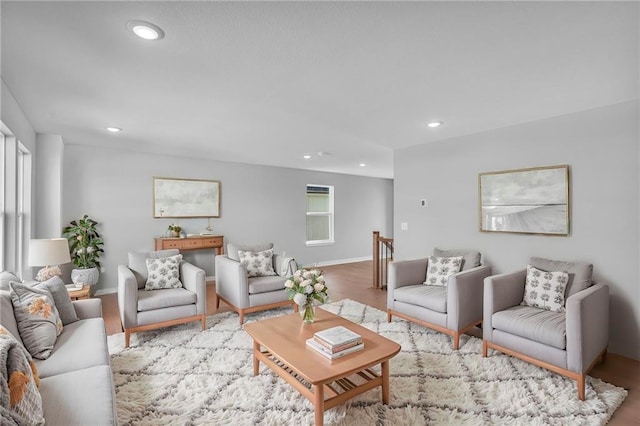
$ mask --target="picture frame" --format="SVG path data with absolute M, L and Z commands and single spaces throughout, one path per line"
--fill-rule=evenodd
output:
M 569 165 L 548 166 L 480 173 L 478 178 L 479 192 L 479 224 L 481 232 L 497 232 L 559 236 L 568 236 L 570 231 Z
M 153 218 L 215 218 L 220 217 L 220 181 L 216 180 L 171 178 L 163 177 L 153 177 Z

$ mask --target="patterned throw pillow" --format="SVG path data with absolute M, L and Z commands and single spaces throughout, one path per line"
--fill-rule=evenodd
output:
M 276 274 L 273 268 L 273 249 L 266 250 L 257 252 L 238 250 L 240 262 L 247 269 L 248 277 L 271 276 L 276 275 Z
M 429 256 L 428 261 L 426 280 L 423 284 L 428 285 L 447 286 L 449 276 L 459 272 L 462 265 L 463 256 L 453 257 L 443 257 Z
M 526 279 L 524 297 L 521 305 L 529 306 L 557 312 L 565 312 L 565 298 L 564 300 L 565 289 L 569 280 L 568 272 L 563 271 L 549 272 L 538 269 L 528 264 Z
M 183 286 L 179 279 L 179 266 L 182 259 L 182 255 L 169 256 L 171 257 L 145 259 L 146 261 L 148 276 L 145 286 L 145 290 L 152 290 L 178 288 L 182 288 Z
M 68 291 L 60 277 L 54 276 L 48 280 L 34 285 L 35 288 L 43 288 L 47 290 L 51 293 L 55 305 L 64 326 L 79 320 Z
M 57 336 L 61 333 L 63 326 L 51 294 L 47 289 L 41 288 L 40 289 L 17 283 L 10 283 L 11 298 L 20 336 L 26 348 L 33 357 L 39 359 L 47 359 L 50 355 L 56 341 Z
M 41 396 L 38 390 L 39 382 L 36 368 L 29 353 L 17 341 L 13 335 L 0 325 L 0 358 L 4 362 L 0 365 L 1 379 L 6 381 L 8 393 L 5 408 L 8 408 L 7 418 L 2 417 L 2 425 L 6 420 L 10 424 L 40 425 L 44 424 L 42 401 Z

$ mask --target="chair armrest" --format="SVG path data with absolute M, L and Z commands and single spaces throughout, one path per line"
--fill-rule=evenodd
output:
M 249 307 L 248 280 L 246 268 L 241 263 L 228 258 L 226 255 L 217 255 L 215 259 L 216 293 L 229 302 L 239 308 L 243 309 Z
M 199 315 L 206 313 L 206 279 L 204 270 L 188 262 L 181 262 L 180 267 L 180 276 L 184 288 L 192 292 L 196 293 L 196 314 Z
M 483 339 L 491 341 L 493 328 L 491 319 L 494 313 L 498 312 L 517 305 L 523 301 L 526 276 L 526 269 L 522 269 L 514 272 L 486 277 L 484 281 L 483 302 Z
M 422 258 L 424 259 L 419 259 L 403 261 L 393 261 L 389 263 L 387 290 L 387 307 L 389 308 L 393 307 L 394 301 L 394 290 L 404 286 L 420 284 L 424 282 L 426 278 L 427 267 L 428 263 L 428 258 Z
M 447 291 L 447 328 L 454 330 L 460 330 L 469 325 L 477 322 L 483 320 L 483 299 L 484 279 L 491 275 L 491 266 L 479 266 L 451 275 L 448 280 Z
M 73 306 L 79 319 L 100 318 L 102 317 L 102 303 L 101 299 L 95 298 L 90 299 L 86 299 L 82 300 L 72 301 Z
M 596 284 L 571 296 L 566 301 L 566 327 L 567 349 L 567 366 L 570 371 L 581 373 L 586 372 L 593 362 L 607 347 L 609 336 L 609 287 L 603 284 Z
M 121 322 L 124 328 L 129 328 L 137 326 L 137 314 L 138 288 L 136 279 L 132 271 L 125 265 L 118 265 L 118 306 Z

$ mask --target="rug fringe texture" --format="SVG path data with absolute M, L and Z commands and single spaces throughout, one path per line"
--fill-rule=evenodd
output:
M 459 351 L 453 352 L 450 337 L 402 319 L 386 323 L 386 312 L 346 299 L 321 306 L 401 344 L 403 350 L 390 361 L 390 405 L 382 405 L 380 388 L 366 392 L 343 405 L 325 411 L 325 425 L 468 425 L 489 424 L 512 425 L 604 425 L 625 398 L 628 391 L 594 378 L 588 377 L 585 402 L 577 400 L 576 382 L 493 350 L 486 359 L 481 356 L 482 340 L 464 334 Z M 118 422 L 124 425 L 195 424 L 244 425 L 314 425 L 313 405 L 263 364 L 257 377 L 252 374 L 252 340 L 240 327 L 237 314 L 228 312 L 208 317 L 205 332 L 196 323 L 132 334 L 130 348 L 124 349 L 124 333 L 107 336 L 116 391 Z M 247 315 L 246 322 L 292 313 L 289 307 Z

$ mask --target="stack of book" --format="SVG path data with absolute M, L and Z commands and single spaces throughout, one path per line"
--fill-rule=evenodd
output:
M 364 349 L 364 343 L 360 335 L 342 326 L 338 326 L 316 332 L 313 337 L 305 341 L 308 346 L 329 359 L 335 359 L 354 352 Z

